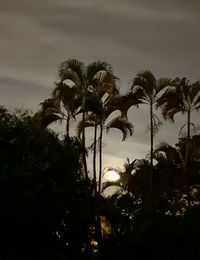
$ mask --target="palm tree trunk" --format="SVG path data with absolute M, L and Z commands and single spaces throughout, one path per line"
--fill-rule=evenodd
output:
M 94 143 L 93 158 L 93 175 L 94 181 L 93 179 L 94 183 L 95 187 L 94 186 L 95 190 L 95 195 L 97 195 L 97 184 L 96 169 L 96 151 L 97 135 L 97 121 L 95 120 L 94 136 Z
M 152 169 L 153 167 L 153 133 L 154 135 L 153 131 L 154 133 L 153 129 L 154 131 L 153 126 L 153 105 L 151 102 L 150 109 L 150 164 Z
M 189 110 L 187 114 L 187 136 L 185 152 L 185 159 L 183 171 L 183 185 L 186 186 L 187 192 L 188 202 L 188 206 L 192 205 L 191 204 L 191 201 L 189 187 L 188 171 L 189 155 L 190 138 L 190 132 L 191 116 L 191 111 Z
M 98 251 L 99 256 L 101 255 L 102 251 L 102 231 L 101 226 L 100 209 L 100 202 L 101 184 L 102 166 L 102 145 L 103 127 L 101 122 L 100 124 L 100 128 L 99 145 L 99 181 L 98 190 L 95 197 L 97 208 L 95 222 L 95 226 L 96 234 L 98 245 Z M 97 186 L 96 187 L 97 189 Z
M 83 165 L 85 174 L 85 178 L 88 179 L 87 163 L 86 158 L 86 152 L 85 137 L 85 129 L 83 129 L 82 136 L 82 144 L 83 150 L 82 154 L 83 160 Z M 85 122 L 85 112 L 83 112 L 82 117 L 82 121 Z
M 149 189 L 148 200 L 150 204 L 151 202 L 152 191 L 152 187 L 153 171 L 153 144 L 154 146 L 153 141 L 154 130 L 153 121 L 153 103 L 151 100 L 150 107 L 150 168 L 149 185 Z
M 189 158 L 189 151 L 190 135 L 191 135 L 190 132 L 191 116 L 191 112 L 189 111 L 188 110 L 187 119 L 187 139 L 186 144 L 185 159 L 185 168 L 187 169 L 188 162 Z
M 67 142 L 69 142 L 69 126 L 70 118 L 68 115 L 67 119 L 66 128 L 66 134 Z
M 101 191 L 101 187 L 102 171 L 102 147 L 103 131 L 103 126 L 101 122 L 100 125 L 100 130 L 99 145 L 99 184 L 98 191 L 100 196 Z

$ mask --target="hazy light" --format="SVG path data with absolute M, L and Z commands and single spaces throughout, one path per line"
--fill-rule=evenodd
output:
M 104 180 L 107 181 L 112 181 L 110 182 L 114 181 L 112 182 L 117 181 L 120 179 L 120 176 L 118 172 L 114 170 L 111 170 L 107 171 L 104 175 Z

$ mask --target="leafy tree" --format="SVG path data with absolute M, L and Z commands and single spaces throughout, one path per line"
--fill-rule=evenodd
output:
M 79 175 L 79 169 L 80 165 L 78 163 L 81 151 L 80 144 L 77 139 L 70 139 L 70 143 L 65 140 L 60 141 L 55 133 L 41 127 L 40 118 L 38 114 L 32 116 L 26 111 L 11 113 L 4 108 L 0 107 L 0 153 L 1 157 L 0 164 L 0 220 L 2 248 L 0 254 L 2 259 L 15 258 L 26 259 L 33 259 L 40 257 L 49 257 L 49 259 L 62 259 L 60 251 L 54 240 L 52 232 L 56 232 L 59 224 L 64 218 L 67 210 L 72 215 L 76 216 L 74 201 L 78 207 L 82 203 L 78 196 L 83 197 L 83 194 L 90 194 L 90 184 L 85 182 L 84 186 Z M 68 242 L 70 245 L 74 243 L 72 238 L 69 234 Z M 79 215 L 84 221 L 88 217 L 80 213 Z M 71 226 L 76 225 L 71 219 Z M 81 252 L 82 245 L 77 249 Z M 85 241 L 88 236 L 85 234 Z

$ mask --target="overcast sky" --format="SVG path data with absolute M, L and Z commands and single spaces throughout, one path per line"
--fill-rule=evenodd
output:
M 66 59 L 73 58 L 79 59 L 87 64 L 96 60 L 105 60 L 113 66 L 115 74 L 121 78 L 119 85 L 123 93 L 127 90 L 131 79 L 140 71 L 148 69 L 152 71 L 156 77 L 180 77 L 187 76 L 191 81 L 200 80 L 200 0 L 194 0 L 145 0 L 41 0 L 0 0 L 0 104 L 10 108 L 20 107 L 31 108 L 34 112 L 39 108 L 38 104 L 50 95 L 57 77 L 57 69 L 59 64 Z M 121 165 L 128 156 L 131 160 L 145 155 L 149 150 L 149 137 L 146 131 L 148 122 L 147 110 L 143 108 L 137 111 L 133 110 L 129 113 L 130 119 L 135 126 L 135 133 L 122 144 L 120 134 L 116 131 L 112 132 L 105 140 L 104 165 Z M 165 124 L 157 137 L 156 142 L 160 140 L 166 140 L 172 143 L 176 142 L 178 137 L 177 130 L 184 121 L 186 117 L 178 117 L 176 125 Z M 197 115 L 195 118 L 197 123 Z

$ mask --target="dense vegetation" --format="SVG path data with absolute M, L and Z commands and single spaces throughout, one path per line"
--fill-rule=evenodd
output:
M 116 259 L 131 259 L 148 256 L 154 259 L 192 259 L 200 257 L 199 245 L 200 222 L 200 134 L 191 130 L 196 128 L 197 122 L 191 122 L 191 113 L 200 108 L 200 82 L 192 83 L 185 78 L 180 79 L 156 78 L 149 70 L 137 74 L 132 81 L 131 89 L 125 95 L 121 95 L 116 83 L 118 79 L 114 74 L 111 65 L 98 61 L 88 65 L 76 60 L 68 60 L 59 65 L 59 80 L 55 85 L 51 96 L 41 104 L 41 110 L 33 115 L 27 111 L 10 112 L 4 107 L 0 108 L 0 228 L 1 244 L 0 259 L 108 259 L 112 257 Z M 149 153 L 145 159 L 139 160 L 134 158 L 132 162 L 128 159 L 119 173 L 120 177 L 118 181 L 102 183 L 102 161 L 104 132 L 116 128 L 122 132 L 122 140 L 133 134 L 133 124 L 129 120 L 127 115 L 130 108 L 141 104 L 149 105 L 149 134 L 150 144 Z M 186 121 L 180 131 L 180 138 L 174 147 L 164 142 L 154 145 L 154 136 L 161 126 L 163 120 L 173 120 L 177 113 L 187 114 Z M 91 147 L 93 159 L 92 171 L 89 175 L 87 161 L 86 132 L 88 127 L 93 127 L 93 143 Z M 47 127 L 54 122 L 60 122 L 66 126 L 66 136 L 61 140 L 58 135 Z M 118 186 L 118 191 L 108 197 L 103 197 L 103 192 L 112 185 Z M 77 135 L 72 137 L 70 125 L 76 119 Z M 161 111 L 163 118 L 159 118 L 156 112 L 157 108 Z M 115 111 L 120 111 L 120 116 L 114 117 Z M 186 127 L 186 135 L 182 135 L 182 129 Z M 138 122 L 133 122 L 136 129 Z

